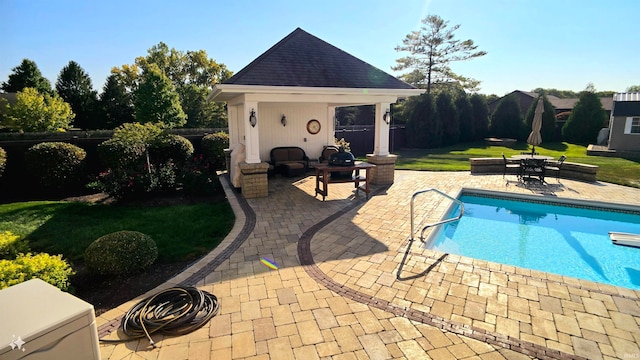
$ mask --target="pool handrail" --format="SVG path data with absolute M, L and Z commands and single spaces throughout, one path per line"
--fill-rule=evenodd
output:
M 410 205 L 411 227 L 411 232 L 410 241 L 414 241 L 415 230 L 414 219 L 414 205 L 415 199 L 418 195 L 429 192 L 435 192 L 440 195 L 446 198 L 459 205 L 460 209 L 459 215 L 453 218 L 446 219 L 433 223 L 426 225 L 421 231 L 420 236 L 420 240 L 424 243 L 424 233 L 428 228 L 455 221 L 459 220 L 463 216 L 464 212 L 464 204 L 458 199 L 454 198 L 443 192 L 434 188 L 430 188 L 415 192 L 412 196 Z

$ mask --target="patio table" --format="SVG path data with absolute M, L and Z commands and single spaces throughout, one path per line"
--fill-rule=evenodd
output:
M 364 191 L 368 200 L 370 191 L 369 184 L 369 170 L 375 167 L 377 165 L 365 162 L 356 162 L 352 165 L 346 166 L 338 166 L 326 164 L 319 164 L 315 165 L 315 173 L 316 181 L 315 196 L 319 194 L 323 196 L 323 201 L 325 201 L 325 197 L 328 196 L 328 184 L 333 183 L 347 183 L 351 182 L 355 183 L 356 193 L 360 190 Z M 345 178 L 341 177 L 331 177 L 329 173 L 334 172 L 353 172 L 354 170 L 356 174 Z M 365 176 L 360 175 L 360 170 L 365 169 Z M 361 181 L 365 183 L 364 187 L 360 185 Z
M 524 181 L 534 180 L 534 179 L 538 180 L 542 183 L 544 183 L 546 159 L 544 158 L 536 158 L 526 157 L 520 159 L 521 165 L 521 173 L 520 178 Z
M 509 157 L 512 159 L 520 160 L 527 159 L 548 160 L 552 160 L 555 158 L 551 156 L 539 155 L 531 155 L 525 154 L 523 155 L 513 155 Z

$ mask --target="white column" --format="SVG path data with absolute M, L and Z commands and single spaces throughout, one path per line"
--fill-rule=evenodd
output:
M 243 105 L 243 116 L 239 120 L 244 127 L 246 152 L 246 163 L 261 163 L 260 157 L 259 136 L 260 116 L 258 110 L 258 102 L 245 102 Z M 256 118 L 256 122 L 255 126 L 251 126 L 250 120 L 251 112 L 253 111 Z
M 336 107 L 334 106 L 328 106 L 327 117 L 327 124 L 326 141 L 326 145 L 334 145 L 335 133 L 335 125 L 336 127 L 335 121 Z
M 374 147 L 374 151 L 373 155 L 381 156 L 385 156 L 389 155 L 389 132 L 390 126 L 385 122 L 383 118 L 385 113 L 390 109 L 390 103 L 376 103 L 375 108 L 375 124 Z M 390 121 L 390 118 L 387 120 Z
M 237 145 L 241 143 L 240 138 L 240 132 L 238 126 L 239 126 L 238 119 L 238 110 L 236 106 L 227 105 L 228 126 L 229 132 L 229 148 L 234 149 Z

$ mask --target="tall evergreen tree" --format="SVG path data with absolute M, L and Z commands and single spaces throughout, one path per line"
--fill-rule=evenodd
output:
M 448 22 L 436 15 L 430 15 L 421 21 L 423 25 L 419 31 L 413 31 L 403 39 L 403 44 L 395 48 L 396 51 L 409 52 L 409 55 L 396 60 L 397 66 L 391 68 L 395 70 L 413 69 L 407 74 L 403 75 L 406 81 L 419 81 L 411 84 L 427 89 L 427 93 L 431 93 L 432 83 L 457 83 L 466 89 L 474 90 L 479 86 L 479 81 L 456 74 L 450 69 L 449 63 L 467 60 L 486 55 L 486 51 L 477 51 L 477 47 L 472 40 L 468 39 L 463 41 L 457 40 L 454 33 L 461 25 L 455 25 L 448 29 Z
M 479 94 L 473 94 L 469 100 L 471 104 L 473 113 L 473 120 L 475 136 L 475 140 L 479 140 L 483 139 L 487 136 L 488 132 L 489 124 L 489 112 L 487 103 L 486 98 Z
M 513 96 L 507 96 L 502 99 L 498 105 L 491 118 L 490 131 L 492 136 L 503 138 L 511 138 L 516 139 L 520 138 L 520 133 L 522 129 L 522 121 L 520 109 L 517 99 Z
M 163 123 L 166 127 L 171 128 L 182 127 L 186 122 L 186 114 L 184 113 L 180 104 L 179 97 L 172 83 L 160 70 L 155 64 L 151 64 L 143 73 L 141 82 L 135 94 L 135 108 L 136 120 L 141 123 Z
M 113 129 L 125 123 L 135 123 L 134 110 L 131 94 L 127 92 L 125 85 L 119 81 L 119 77 L 113 74 L 108 77 L 98 101 L 98 105 L 99 113 L 97 118 L 99 119 L 98 128 L 103 129 Z
M 458 120 L 458 115 L 451 94 L 445 91 L 439 93 L 436 99 L 436 109 L 438 116 L 443 128 L 443 134 L 442 145 L 446 146 L 458 143 L 460 138 L 460 128 Z
M 443 130 L 436 111 L 435 101 L 431 94 L 423 94 L 417 99 L 406 125 L 407 133 L 410 146 L 418 148 L 436 148 L 441 146 Z
M 23 59 L 20 65 L 12 69 L 13 73 L 9 75 L 8 81 L 2 83 L 1 87 L 3 91 L 17 93 L 28 87 L 36 89 L 40 93 L 54 95 L 49 80 L 43 77 L 35 62 L 28 59 Z
M 473 109 L 470 100 L 465 91 L 460 91 L 457 95 L 455 101 L 455 106 L 457 110 L 458 116 L 458 122 L 460 130 L 460 142 L 469 142 L 475 140 L 475 130 L 473 114 Z
M 598 97 L 593 91 L 583 91 L 580 95 L 579 99 L 573 109 L 569 118 L 562 129 L 562 134 L 565 140 L 574 143 L 583 144 L 596 143 L 598 132 L 604 127 L 606 127 L 606 114 Z
M 97 93 L 93 89 L 91 80 L 89 76 L 79 64 L 74 61 L 70 61 L 61 71 L 56 82 L 56 91 L 71 107 L 76 116 L 74 124 L 76 128 L 87 129 L 96 129 L 99 127 L 95 118 L 96 114 L 95 109 L 97 98 Z

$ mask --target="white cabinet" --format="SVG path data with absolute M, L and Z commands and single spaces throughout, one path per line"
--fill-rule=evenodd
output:
M 39 279 L 33 279 L 28 281 L 0 290 L 0 359 L 12 360 L 17 359 L 41 360 L 48 359 L 100 359 L 94 310 L 92 305 Z

